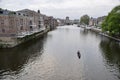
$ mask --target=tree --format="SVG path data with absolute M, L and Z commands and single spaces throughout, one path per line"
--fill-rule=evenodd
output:
M 102 30 L 105 31 L 109 31 L 109 34 L 115 36 L 120 36 L 120 5 L 116 7 L 108 14 L 108 15 L 105 20 L 102 24 Z
M 81 25 L 82 24 L 84 24 L 88 25 L 89 23 L 89 19 L 90 19 L 88 15 L 83 15 L 80 20 Z

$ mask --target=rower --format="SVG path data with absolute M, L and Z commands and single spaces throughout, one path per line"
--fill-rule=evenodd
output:
M 80 59 L 81 57 L 81 55 L 79 51 L 77 53 L 78 58 Z

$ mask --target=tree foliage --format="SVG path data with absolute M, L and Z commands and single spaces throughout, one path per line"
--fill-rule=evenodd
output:
M 108 32 L 112 35 L 115 35 L 120 36 L 120 5 L 116 7 L 108 14 L 108 15 L 105 20 L 102 24 L 102 30 L 105 31 L 110 31 Z
M 83 15 L 80 20 L 81 25 L 82 24 L 84 24 L 88 25 L 89 23 L 89 16 L 87 15 Z

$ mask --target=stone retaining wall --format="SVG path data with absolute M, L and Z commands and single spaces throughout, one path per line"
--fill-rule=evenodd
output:
M 46 34 L 49 30 L 50 29 L 46 29 L 46 30 L 35 33 L 34 33 L 30 35 L 28 35 L 22 38 L 16 37 L 0 37 L 0 48 L 11 48 L 16 46 L 20 44 L 28 41 L 32 39 L 38 38 L 44 36 L 44 34 Z

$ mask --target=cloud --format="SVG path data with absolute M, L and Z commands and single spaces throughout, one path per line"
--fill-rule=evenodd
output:
M 48 15 L 52 15 L 56 17 L 62 17 L 69 16 L 73 19 L 74 18 L 79 18 L 81 15 L 86 14 L 87 14 L 93 17 L 99 17 L 97 16 L 107 15 L 107 13 L 111 11 L 111 9 L 117 5 L 119 5 L 120 3 L 120 1 L 118 0 L 23 0 L 25 1 L 21 0 L 4 0 L 0 1 L 0 7 L 3 8 L 13 10 L 18 10 L 27 8 L 29 9 L 36 10 L 40 9 L 42 13 L 44 13 Z

